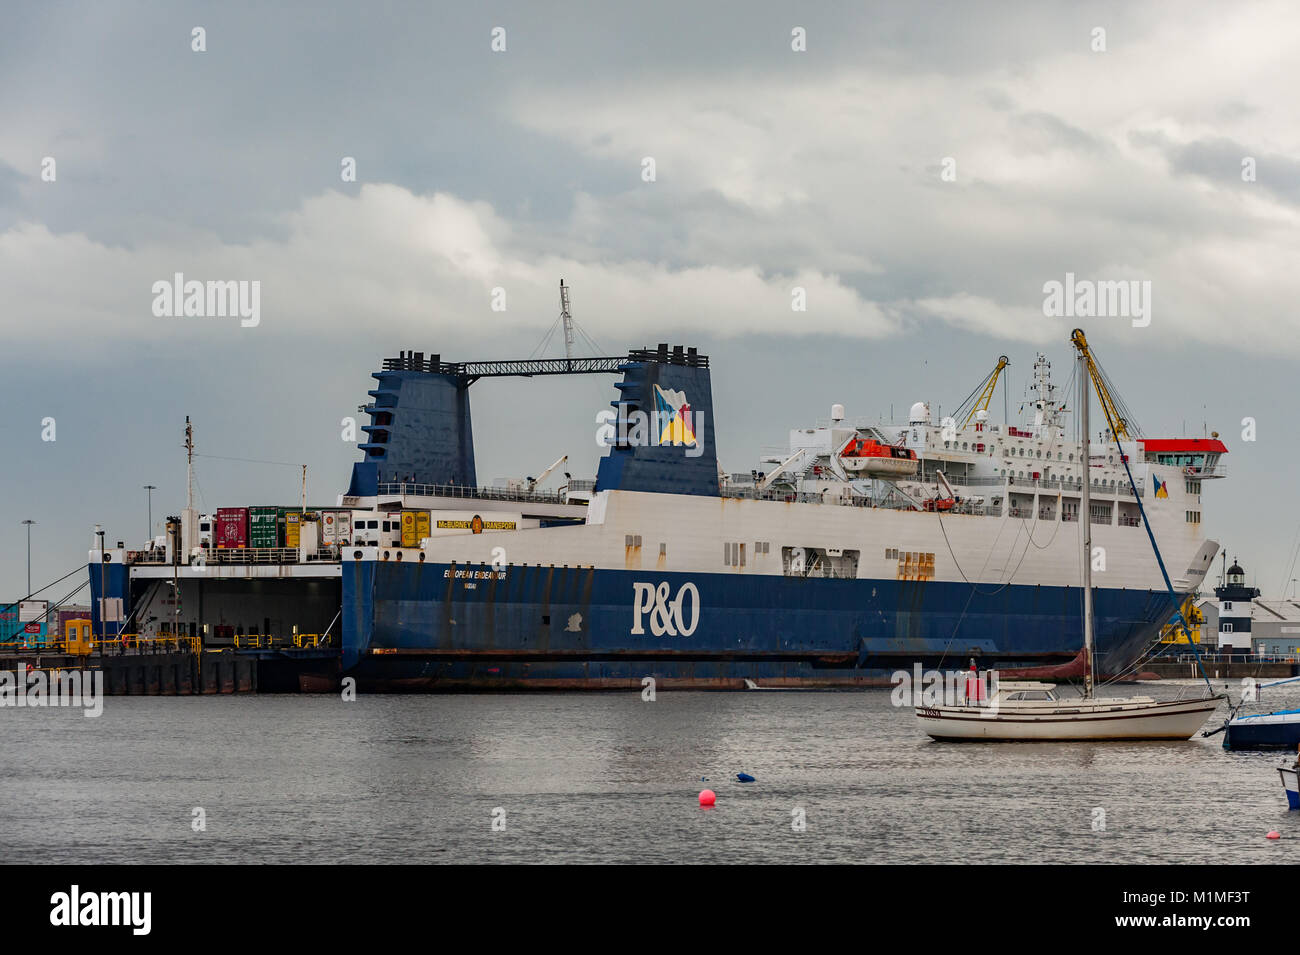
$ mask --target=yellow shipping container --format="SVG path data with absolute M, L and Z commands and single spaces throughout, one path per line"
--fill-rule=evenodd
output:
M 401 517 L 401 546 L 406 547 L 413 547 L 418 546 L 416 513 L 413 511 L 403 511 Z
M 295 548 L 299 547 L 300 541 L 300 530 L 301 512 L 287 512 L 285 515 L 285 547 L 290 548 Z

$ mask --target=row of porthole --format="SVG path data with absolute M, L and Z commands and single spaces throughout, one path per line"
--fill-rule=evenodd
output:
M 1108 482 L 1104 479 L 1098 479 L 1094 478 L 1092 481 L 1092 486 L 1106 488 L 1115 488 L 1119 486 L 1116 480 L 1111 480 Z M 1026 472 L 1022 471 L 1017 472 L 1012 471 L 1011 477 L 1026 478 Z M 1007 475 L 1006 469 L 1002 469 L 1002 477 Z M 1073 480 L 1071 477 L 1066 479 Z
M 945 449 L 951 445 L 953 450 L 956 450 L 955 442 L 945 441 Z M 961 450 L 965 451 L 969 450 L 968 442 L 962 442 Z M 1043 456 L 1041 449 L 1035 452 L 1034 456 L 1041 459 Z M 1019 457 L 1026 457 L 1024 448 L 1019 448 Z M 1062 452 L 1057 451 L 1057 461 L 1063 460 Z M 1074 458 L 1072 452 L 1068 457 L 1069 462 L 1073 462 Z M 1011 456 L 1016 456 L 1016 449 L 1011 449 Z M 1049 450 L 1048 459 L 1050 460 L 1051 453 Z
M 365 553 L 359 549 L 354 552 L 354 559 L 361 560 Z M 389 560 L 391 555 L 391 551 L 385 550 L 382 555 L 381 559 L 385 561 Z M 419 552 L 418 559 L 419 562 L 424 562 L 426 558 L 424 552 Z M 396 561 L 400 562 L 403 558 L 403 554 L 400 550 L 396 556 Z

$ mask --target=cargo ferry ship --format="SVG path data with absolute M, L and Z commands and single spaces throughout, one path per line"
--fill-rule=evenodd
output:
M 1066 432 L 1067 415 L 1043 355 L 1034 364 L 1031 423 L 1015 427 L 991 423 L 987 408 L 1004 358 L 962 418 L 937 420 L 923 401 L 896 425 L 851 421 L 837 404 L 825 423 L 789 432 L 788 445 L 747 473 L 727 473 L 717 462 L 710 361 L 691 347 L 661 345 L 612 358 L 453 363 L 412 351 L 384 361 L 364 409 L 370 420 L 347 489 L 331 507 L 221 509 L 209 522 L 189 508 L 142 551 L 97 544 L 89 555 L 96 632 L 183 633 L 210 641 L 306 635 L 339 648 L 339 672 L 372 689 L 617 688 L 641 686 L 716 688 L 881 685 L 912 664 L 1007 669 L 1069 662 L 1080 648 L 1079 521 L 1093 524 L 1097 668 L 1102 675 L 1128 673 L 1170 617 L 1169 599 L 1120 458 L 1126 457 L 1179 598 L 1197 590 L 1219 546 L 1201 533 L 1201 482 L 1223 477 L 1225 446 L 1215 438 L 1147 440 L 1124 431 L 1082 441 Z M 569 479 L 557 493 L 539 490 L 536 481 L 480 487 L 475 468 L 468 389 L 484 376 L 612 373 L 622 376 L 601 428 L 606 451 L 593 484 Z M 1080 489 L 1090 481 L 1091 514 L 1079 514 Z

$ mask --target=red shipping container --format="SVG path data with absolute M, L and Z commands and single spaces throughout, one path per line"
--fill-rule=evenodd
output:
M 216 513 L 215 542 L 217 548 L 242 548 L 248 546 L 249 524 L 249 508 L 219 508 Z

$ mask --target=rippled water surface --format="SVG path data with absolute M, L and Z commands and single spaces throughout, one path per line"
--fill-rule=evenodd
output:
M 1181 743 L 939 744 L 918 733 L 910 710 L 896 710 L 881 690 L 862 692 L 659 693 L 656 703 L 642 702 L 639 693 L 469 696 L 364 696 L 351 704 L 326 696 L 248 696 L 108 699 L 98 720 L 67 710 L 1 710 L 0 843 L 6 861 L 77 862 L 974 862 L 1292 862 L 1300 860 L 1300 813 L 1288 813 L 1276 770 L 1283 754 L 1225 754 L 1218 738 Z M 719 795 L 716 809 L 700 810 L 696 793 L 707 785 Z M 1290 688 L 1268 701 L 1278 708 L 1300 704 L 1300 695 Z M 206 832 L 190 828 L 195 806 L 206 811 Z M 1172 696 L 1175 687 L 1114 690 Z M 505 831 L 492 831 L 493 810 L 504 809 Z M 792 830 L 795 808 L 804 809 L 806 831 Z M 1276 827 L 1284 839 L 1267 843 L 1262 834 Z M 757 777 L 750 785 L 734 781 L 740 770 Z M 1104 831 L 1094 831 L 1097 808 L 1104 810 Z

